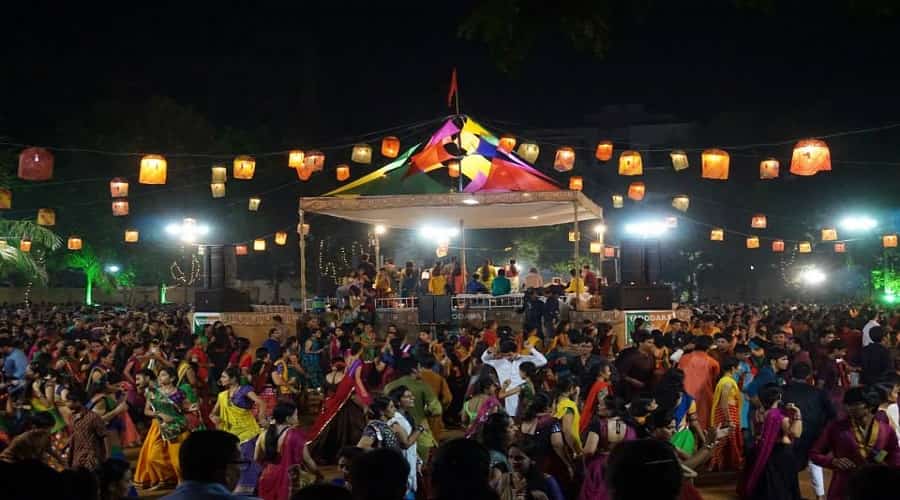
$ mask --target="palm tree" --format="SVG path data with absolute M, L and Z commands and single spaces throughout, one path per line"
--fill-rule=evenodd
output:
M 7 275 L 17 273 L 23 274 L 30 279 L 46 285 L 47 279 L 47 273 L 44 263 L 44 259 L 49 252 L 57 249 L 62 245 L 62 240 L 56 233 L 29 220 L 12 220 L 0 219 L 0 235 L 7 244 L 0 246 L 0 275 Z M 30 252 L 21 252 L 19 244 L 23 239 L 30 239 L 32 246 Z
M 85 305 L 93 305 L 92 293 L 95 283 L 105 290 L 112 289 L 112 284 L 107 274 L 106 274 L 101 260 L 88 244 L 84 244 L 81 250 L 69 253 L 66 257 L 66 265 L 70 268 L 77 269 L 83 271 L 85 275 Z

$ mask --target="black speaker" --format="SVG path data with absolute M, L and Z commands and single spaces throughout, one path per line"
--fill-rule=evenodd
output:
M 434 318 L 434 300 L 435 296 L 429 295 L 420 295 L 418 298 L 418 322 L 421 324 L 428 324 L 435 323 Z
M 658 240 L 645 240 L 622 240 L 620 249 L 621 269 L 621 283 L 626 284 L 635 284 L 639 285 L 655 283 L 660 279 L 661 267 L 660 249 Z
M 230 288 L 217 288 L 213 289 L 195 289 L 194 305 L 197 312 L 247 312 L 251 311 L 249 295 L 238 290 Z
M 426 324 L 449 323 L 451 320 L 451 297 L 447 295 L 438 296 L 430 295 L 421 295 L 418 299 L 418 320 L 420 324 Z
M 636 310 L 668 310 L 672 309 L 673 293 L 671 287 L 663 285 L 621 285 L 616 287 L 610 287 L 605 290 L 603 304 L 605 309 Z
M 203 246 L 198 254 L 198 258 L 200 262 L 199 288 L 210 289 L 215 289 L 224 288 L 226 275 L 224 257 L 224 248 L 220 245 L 212 245 L 210 246 Z

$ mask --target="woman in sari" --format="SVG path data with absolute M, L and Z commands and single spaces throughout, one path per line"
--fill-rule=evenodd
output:
M 270 355 L 268 349 L 261 347 L 256 350 L 256 360 L 251 367 L 250 381 L 255 391 L 266 404 L 266 418 L 269 418 L 277 403 L 277 394 L 271 376 L 273 369 L 273 364 L 270 360 Z
M 723 360 L 721 364 L 722 377 L 717 384 L 713 400 L 713 409 L 711 417 L 711 424 L 713 428 L 726 427 L 734 431 L 715 448 L 709 467 L 711 471 L 740 471 L 743 467 L 743 437 L 739 431 L 742 406 L 742 395 L 736 380 L 738 362 L 733 356 Z
M 676 423 L 676 431 L 672 437 L 672 444 L 681 452 L 689 456 L 694 454 L 698 447 L 705 445 L 705 434 L 699 423 L 696 404 L 693 398 L 683 390 L 684 372 L 678 368 L 672 368 L 666 372 L 654 391 L 654 395 L 659 407 L 659 411 L 671 413 Z
M 304 342 L 302 355 L 302 365 L 306 375 L 307 388 L 315 390 L 321 390 L 323 383 L 323 376 L 321 366 L 321 356 L 325 346 L 323 344 L 321 339 L 322 333 L 320 329 L 316 329 L 310 337 Z
M 58 454 L 62 454 L 65 450 L 66 445 L 68 441 L 68 425 L 57 407 L 57 400 L 56 390 L 58 383 L 59 373 L 55 370 L 50 369 L 44 379 L 35 380 L 32 385 L 32 392 L 31 405 L 35 413 L 41 412 L 45 412 L 53 418 L 53 425 L 50 429 L 50 434 L 54 451 Z
M 124 393 L 117 395 L 116 386 L 110 385 L 107 380 L 107 376 L 103 375 L 97 382 L 92 385 L 92 390 L 88 394 L 90 398 L 85 405 L 87 409 L 92 411 L 101 417 L 106 424 L 110 446 L 110 453 L 113 458 L 124 459 L 123 447 L 132 445 L 141 440 L 127 412 L 127 404 Z M 114 378 L 119 377 L 115 372 L 108 375 Z
M 595 380 L 591 387 L 585 400 L 583 407 L 589 416 L 594 408 L 598 408 L 598 403 L 602 403 L 606 397 L 612 394 L 613 390 L 611 382 L 612 376 L 612 366 L 608 360 L 601 358 L 593 367 L 592 371 L 595 371 Z M 586 418 L 580 421 L 580 434 L 584 435 L 593 418 Z
M 64 345 L 63 355 L 57 360 L 57 370 L 64 370 L 68 374 L 72 381 L 79 385 L 84 383 L 85 375 L 82 370 L 82 366 L 79 359 L 78 348 L 75 342 L 67 341 Z
M 741 491 L 743 498 L 755 500 L 801 500 L 796 461 L 792 451 L 791 441 L 799 438 L 802 433 L 802 423 L 800 410 L 790 402 L 782 408 L 782 390 L 772 383 L 760 390 L 759 397 L 763 408 L 767 409 L 765 413 L 761 431 L 755 447 L 755 457 L 748 463 L 747 476 Z
M 253 461 L 256 442 L 260 432 L 260 423 L 265 424 L 265 404 L 253 390 L 251 386 L 241 384 L 241 373 L 237 367 L 229 367 L 222 374 L 220 378 L 220 385 L 226 389 L 219 393 L 210 418 L 220 429 L 235 435 L 239 440 L 242 459 L 248 463 L 241 466 L 241 476 L 235 489 L 234 494 L 252 494 L 255 489 L 260 470 L 259 466 Z M 260 422 L 254 417 L 253 410 L 255 404 L 259 410 Z
M 298 402 L 299 396 L 301 389 L 301 380 L 303 373 L 296 370 L 290 358 L 294 354 L 287 350 L 283 350 L 279 359 L 275 361 L 271 373 L 271 377 L 277 393 L 278 400 L 289 400 Z
M 177 386 L 185 396 L 185 406 L 184 411 L 187 422 L 187 430 L 192 432 L 196 430 L 201 430 L 205 429 L 204 421 L 200 405 L 197 388 L 199 384 L 196 374 L 196 364 L 185 360 L 179 363 L 177 374 Z
M 577 404 L 574 402 L 578 400 L 579 387 L 576 382 L 574 376 L 566 376 L 558 379 L 555 389 L 555 408 L 554 417 L 560 420 L 564 438 L 566 445 L 574 456 L 579 457 L 583 454 L 581 437 L 580 432 L 580 413 Z
M 282 401 L 277 403 L 272 413 L 273 421 L 257 441 L 255 452 L 255 460 L 264 467 L 259 477 L 258 495 L 265 500 L 288 500 L 291 496 L 292 485 L 291 472 L 296 469 L 306 470 L 307 474 L 300 477 L 312 476 L 317 479 L 323 478 L 321 473 L 310 455 L 303 432 L 298 426 L 297 406 L 291 401 Z M 300 487 L 306 486 L 307 479 L 301 482 Z
M 490 376 L 482 376 L 476 383 L 476 393 L 468 400 L 463 405 L 461 416 L 463 425 L 469 424 L 465 433 L 465 437 L 470 438 L 477 436 L 481 428 L 489 416 L 503 408 L 501 402 L 497 396 L 498 386 L 497 382 Z
M 179 453 L 180 445 L 187 436 L 187 419 L 184 414 L 186 400 L 184 394 L 175 385 L 177 374 L 171 367 L 163 367 L 157 377 L 158 385 L 147 389 L 145 414 L 153 419 L 141 449 L 134 475 L 135 483 L 146 489 L 159 489 L 174 486 L 180 479 Z
M 540 452 L 538 444 L 532 440 L 528 439 L 509 445 L 507 453 L 507 459 L 510 465 L 511 471 L 503 475 L 499 482 L 497 489 L 501 500 L 516 500 L 520 498 L 538 498 L 541 494 L 549 500 L 565 500 L 565 497 L 558 483 L 552 474 L 548 474 L 539 468 L 538 459 Z
M 585 406 L 586 411 L 594 411 L 594 417 L 587 419 L 589 423 L 584 446 L 585 471 L 580 491 L 578 496 L 579 500 L 608 500 L 608 493 L 604 474 L 607 459 L 612 448 L 617 444 L 624 441 L 636 439 L 637 435 L 635 430 L 624 417 L 626 412 L 621 400 L 608 396 L 598 401 L 597 405 L 593 408 Z

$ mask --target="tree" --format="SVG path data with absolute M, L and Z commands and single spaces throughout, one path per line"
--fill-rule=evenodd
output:
M 0 219 L 0 233 L 6 241 L 5 245 L 0 246 L 0 274 L 7 276 L 18 273 L 30 280 L 37 281 L 43 284 L 47 283 L 47 274 L 44 262 L 48 252 L 58 249 L 62 243 L 61 238 L 52 231 L 27 220 L 10 220 Z M 29 253 L 21 251 L 18 244 L 25 238 L 31 239 L 32 249 Z
M 84 244 L 82 250 L 69 253 L 66 258 L 66 263 L 68 267 L 82 271 L 85 276 L 85 305 L 93 305 L 93 300 L 92 291 L 95 284 L 101 287 L 104 291 L 112 290 L 113 284 L 109 277 L 105 272 L 102 262 L 90 245 Z

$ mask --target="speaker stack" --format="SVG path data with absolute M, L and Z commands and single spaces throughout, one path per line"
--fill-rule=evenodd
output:
M 225 247 L 221 245 L 204 245 L 198 253 L 198 257 L 200 261 L 200 272 L 194 299 L 195 310 L 199 312 L 246 312 L 251 310 L 249 295 L 238 290 L 226 287 Z
M 608 308 L 626 310 L 648 310 L 661 309 L 668 310 L 672 308 L 673 294 L 671 287 L 659 282 L 662 270 L 660 245 L 657 240 L 622 240 L 620 250 L 620 257 L 622 282 L 616 286 L 607 288 L 604 294 L 604 307 Z

